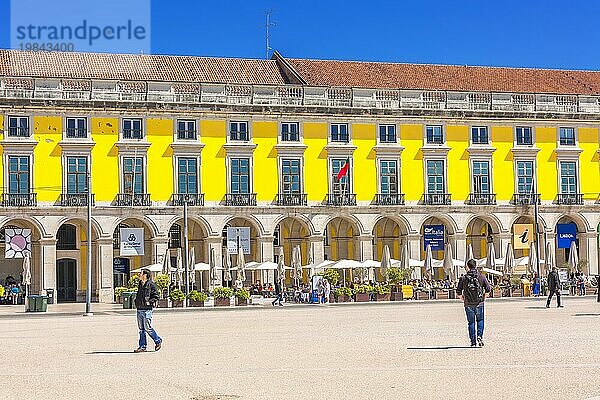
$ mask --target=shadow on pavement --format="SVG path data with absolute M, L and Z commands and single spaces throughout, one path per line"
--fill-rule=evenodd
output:
M 464 346 L 434 346 L 432 347 L 407 347 L 407 350 L 441 350 L 460 349 L 467 349 L 476 348 L 478 347 Z
M 84 353 L 87 355 L 104 354 L 134 354 L 134 352 L 132 351 L 93 351 L 91 352 Z
M 600 316 L 600 314 L 598 313 L 581 313 L 577 314 L 574 314 L 574 316 Z

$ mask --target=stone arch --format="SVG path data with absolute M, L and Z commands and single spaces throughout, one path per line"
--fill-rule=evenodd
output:
M 517 224 L 535 224 L 534 217 L 529 215 L 521 215 L 514 217 L 511 223 L 510 230 L 511 236 L 514 237 L 514 226 Z M 541 244 L 546 242 L 546 224 L 544 220 L 538 215 L 538 236 Z M 529 248 L 525 249 L 517 249 L 513 240 L 513 247 L 514 257 L 517 258 L 529 256 Z M 543 254 L 542 245 L 540 245 L 540 253 Z
M 246 227 L 250 228 L 250 254 L 245 254 L 245 259 L 246 263 L 252 261 L 261 261 L 260 247 L 257 239 L 262 235 L 261 225 L 252 217 L 240 216 L 234 216 L 227 219 L 222 229 L 223 245 L 225 250 L 227 245 L 226 240 L 226 235 L 227 227 Z M 235 254 L 231 254 L 232 265 L 236 265 L 237 261 L 237 257 Z
M 559 248 L 559 243 L 558 224 L 571 224 L 575 226 L 576 234 L 575 242 L 579 259 L 588 261 L 588 270 L 583 272 L 588 273 L 589 269 L 589 252 L 588 245 L 585 238 L 581 240 L 581 234 L 586 233 L 587 229 L 587 225 L 581 216 L 574 214 L 562 214 L 556 221 L 554 228 L 555 238 L 554 243 L 555 262 L 558 267 L 568 262 L 571 249 L 569 248 Z
M 457 222 L 450 215 L 444 214 L 434 213 L 436 214 L 431 214 L 424 216 L 420 222 L 419 228 L 422 235 L 423 225 L 425 225 L 427 221 L 432 219 L 436 219 L 446 227 L 448 235 L 453 235 L 457 233 L 459 229 Z
M 291 218 L 297 221 L 302 224 L 307 231 L 309 235 L 313 235 L 318 234 L 311 220 L 302 214 L 297 214 L 289 215 L 281 214 L 276 217 L 273 223 L 272 228 L 273 232 L 277 226 L 285 219 Z
M 407 236 L 410 230 L 407 223 L 401 219 L 389 216 L 381 216 L 376 221 L 373 227 L 373 258 L 377 260 L 381 260 L 383 249 L 386 244 L 389 248 L 391 257 L 399 260 L 400 256 L 402 241 L 407 240 Z
M 344 216 L 337 216 L 328 220 L 326 225 L 324 234 L 325 238 L 325 254 L 327 259 L 335 260 L 344 259 L 349 259 L 360 260 L 360 253 L 359 244 L 357 239 L 360 234 L 360 228 L 357 222 L 352 218 Z
M 360 220 L 353 214 L 334 214 L 336 215 L 331 215 L 323 221 L 323 230 L 334 220 L 340 218 L 349 221 L 353 225 L 355 229 L 355 233 L 357 236 L 364 232 L 365 232 L 364 226 Z
M 501 231 L 501 225 L 499 221 L 491 215 L 476 215 L 468 220 L 465 231 L 467 246 L 471 246 L 474 258 L 483 258 L 487 256 L 487 248 L 489 243 L 493 243 L 496 254 L 497 255 L 501 254 L 500 241 L 499 235 Z
M 188 251 L 194 250 L 195 264 L 202 262 L 208 263 L 208 248 L 206 240 L 208 236 L 208 229 L 206 225 L 196 218 L 188 217 L 188 242 L 189 246 Z M 167 236 L 168 236 L 168 250 L 172 265 L 174 268 L 177 257 L 177 252 L 181 251 L 183 256 L 185 238 L 183 229 L 184 225 L 183 217 L 172 219 Z M 191 284 L 192 289 L 203 290 L 209 288 L 209 276 L 208 271 L 196 271 Z
M 303 265 L 307 262 L 310 249 L 310 242 L 307 240 L 311 233 L 309 225 L 301 219 L 294 216 L 288 216 L 279 220 L 274 231 L 275 240 L 274 245 L 276 246 L 275 255 L 278 256 L 279 252 L 279 248 L 283 248 L 284 260 L 286 265 L 291 265 L 291 254 L 294 247 L 299 245 L 301 250 L 301 258 Z
M 113 229 L 112 233 L 113 237 L 113 258 L 124 258 L 129 259 L 129 269 L 131 270 L 139 268 L 143 266 L 152 264 L 153 260 L 157 260 L 153 243 L 157 233 L 155 224 L 149 218 L 128 217 L 117 220 L 113 225 Z M 144 228 L 144 256 L 125 257 L 121 257 L 117 239 L 116 243 L 115 241 L 118 237 L 120 227 L 137 228 Z

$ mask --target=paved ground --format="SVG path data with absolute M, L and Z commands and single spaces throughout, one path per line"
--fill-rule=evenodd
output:
M 600 395 L 596 380 L 600 370 L 600 304 L 589 298 L 565 299 L 566 308 L 545 310 L 543 300 L 492 300 L 487 305 L 486 346 L 479 349 L 464 348 L 468 343 L 464 313 L 460 303 L 453 301 L 317 306 L 261 307 L 226 309 L 162 311 L 155 314 L 155 327 L 166 342 L 159 353 L 133 354 L 137 332 L 133 310 L 121 310 L 114 306 L 95 306 L 96 316 L 86 317 L 76 315 L 84 305 L 53 306 L 63 314 L 21 314 L 17 308 L 0 308 L 0 334 L 3 351 L 0 398 L 171 399 L 410 399 L 521 398 L 586 399 Z

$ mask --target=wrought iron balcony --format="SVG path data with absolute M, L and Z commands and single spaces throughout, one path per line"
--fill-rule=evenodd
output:
M 5 207 L 37 207 L 37 193 L 21 193 L 17 194 L 11 193 L 2 193 L 2 205 Z
M 343 194 L 337 193 L 328 193 L 326 203 L 329 206 L 356 206 L 356 194 L 348 193 Z
M 146 193 L 133 193 L 135 194 L 127 193 L 118 193 L 115 203 L 116 206 L 151 206 L 152 204 L 150 198 L 150 194 Z
M 424 194 L 424 204 L 429 205 L 450 205 L 451 203 L 451 194 L 443 193 L 426 193 L 428 194 Z
M 537 204 L 540 204 L 540 195 L 538 194 L 519 194 L 515 193 L 513 197 L 513 204 L 518 205 L 534 205 L 537 200 Z
M 66 137 L 69 138 L 87 138 L 87 131 L 86 129 L 74 128 L 67 128 L 66 133 Z
M 375 201 L 377 205 L 405 205 L 405 195 L 398 193 L 377 193 Z
M 239 193 L 235 194 L 231 193 L 225 194 L 225 205 L 230 206 L 256 206 L 256 193 Z
M 23 127 L 9 127 L 8 132 L 8 137 L 29 137 L 30 133 L 29 128 Z
M 496 194 L 482 193 L 470 193 L 469 196 L 468 204 L 473 205 L 495 205 L 496 203 Z
M 583 194 L 579 193 L 570 193 L 568 194 L 558 194 L 557 197 L 557 203 L 560 205 L 582 205 L 583 203 Z
M 189 206 L 204 206 L 204 194 L 199 193 L 195 194 L 187 193 L 189 194 L 172 194 L 172 206 L 183 206 L 185 202 Z
M 88 201 L 88 197 L 87 193 L 62 193 L 60 199 L 60 205 L 66 207 L 78 207 L 87 206 Z M 94 198 L 94 194 L 92 194 L 91 206 L 95 205 Z
M 281 193 L 277 195 L 276 204 L 279 206 L 307 206 L 307 194 L 301 193 Z

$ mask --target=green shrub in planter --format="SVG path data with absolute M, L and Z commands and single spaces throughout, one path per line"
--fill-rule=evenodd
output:
M 198 290 L 192 290 L 187 296 L 188 299 L 197 302 L 203 302 L 207 299 L 207 295 L 205 293 L 197 291 Z
M 185 296 L 183 292 L 179 289 L 175 289 L 169 294 L 169 298 L 173 301 L 183 301 L 185 298 Z
M 355 291 L 360 294 L 369 293 L 373 291 L 373 287 L 365 284 L 366 285 L 360 285 L 356 287 Z
M 116 287 L 114 290 L 115 296 L 119 297 L 120 296 L 121 296 L 123 292 L 128 291 L 129 291 L 129 288 L 125 287 Z
M 340 276 L 340 275 L 337 269 L 328 268 L 327 267 L 322 274 L 323 277 L 328 280 L 329 283 L 333 286 L 334 286 L 338 283 Z
M 139 281 L 139 276 L 140 275 L 136 274 L 129 279 L 128 284 L 128 288 L 135 288 L 137 289 Z
M 351 297 L 353 294 L 353 290 L 348 287 L 339 287 L 341 288 L 336 288 L 334 291 L 335 296 L 339 297 L 344 296 L 346 296 Z
M 398 285 L 406 281 L 410 278 L 414 268 L 413 267 L 407 268 L 403 268 L 393 267 L 387 270 L 387 280 L 393 284 Z
M 215 287 L 213 291 L 213 294 L 215 298 L 230 298 L 233 294 L 233 289 L 232 289 L 228 287 Z
M 170 279 L 168 275 L 166 274 L 158 274 L 160 275 L 156 275 L 154 281 L 156 285 L 160 297 L 162 298 L 163 294 L 167 288 L 168 288 L 170 283 Z
M 522 283 L 520 278 L 518 277 L 511 277 L 510 279 L 510 283 L 512 287 L 516 288 L 520 288 Z
M 249 292 L 244 288 L 239 288 L 241 289 L 237 289 L 234 294 L 237 299 L 242 300 L 248 300 L 250 296 Z
M 374 293 L 379 295 L 383 295 L 391 293 L 391 290 L 389 286 L 387 285 L 378 285 L 380 286 L 375 286 L 373 287 L 373 291 Z

